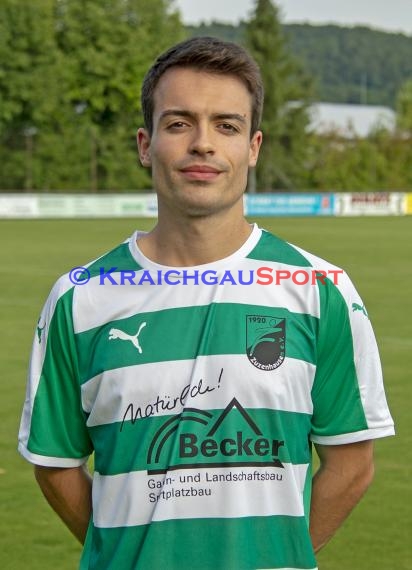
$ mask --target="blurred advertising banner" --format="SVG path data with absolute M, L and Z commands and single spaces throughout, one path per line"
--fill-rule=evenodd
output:
M 397 192 L 361 192 L 357 193 L 335 193 L 335 213 L 339 216 L 355 216 L 368 215 L 372 216 L 381 215 L 403 215 L 405 212 L 405 194 Z
M 330 216 L 395 215 L 412 214 L 412 193 L 384 192 L 339 193 L 265 193 L 244 195 L 244 206 L 245 216 Z M 55 218 L 117 218 L 138 217 L 157 218 L 157 196 L 153 193 L 103 194 L 22 194 L 0 193 L 0 219 Z
M 263 193 L 261 194 L 246 194 L 244 200 L 245 214 L 251 216 L 311 216 L 334 215 L 334 194 L 327 193 Z
M 412 214 L 412 193 L 408 193 L 407 195 L 406 193 L 405 206 L 405 213 L 408 214 Z
M 157 199 L 155 194 L 128 194 L 116 195 L 112 194 L 102 195 L 68 194 L 0 194 L 0 218 L 105 218 L 128 217 L 157 217 Z

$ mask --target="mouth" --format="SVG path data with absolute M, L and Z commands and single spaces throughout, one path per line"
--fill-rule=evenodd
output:
M 206 165 L 200 165 L 196 164 L 194 165 L 190 165 L 181 169 L 180 170 L 181 174 L 188 180 L 210 181 L 216 180 L 223 171 L 219 169 Z

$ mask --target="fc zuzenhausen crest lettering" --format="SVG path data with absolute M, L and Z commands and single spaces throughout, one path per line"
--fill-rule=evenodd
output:
M 246 315 L 246 353 L 249 360 L 256 368 L 265 371 L 269 371 L 274 370 L 282 364 L 285 358 L 286 332 L 286 319 L 274 316 L 262 315 Z

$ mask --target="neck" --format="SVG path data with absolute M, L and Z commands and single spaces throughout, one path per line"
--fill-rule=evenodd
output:
M 251 234 L 252 227 L 242 215 L 233 217 L 229 220 L 227 215 L 208 217 L 193 217 L 182 220 L 178 220 L 171 218 L 163 218 L 159 211 L 159 220 L 157 225 L 151 232 L 140 238 L 138 244 L 144 255 L 156 263 L 175 267 L 200 265 L 213 262 L 231 255 L 243 245 Z

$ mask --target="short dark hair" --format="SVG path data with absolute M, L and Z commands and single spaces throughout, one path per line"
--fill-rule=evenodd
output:
M 245 85 L 252 97 L 252 107 L 251 136 L 257 131 L 261 120 L 264 94 L 262 78 L 258 65 L 245 49 L 234 43 L 225 41 L 212 37 L 195 37 L 174 45 L 158 57 L 144 78 L 141 95 L 141 102 L 145 126 L 151 135 L 153 128 L 154 91 L 162 75 L 169 69 L 173 67 L 184 67 L 215 74 L 236 76 Z

